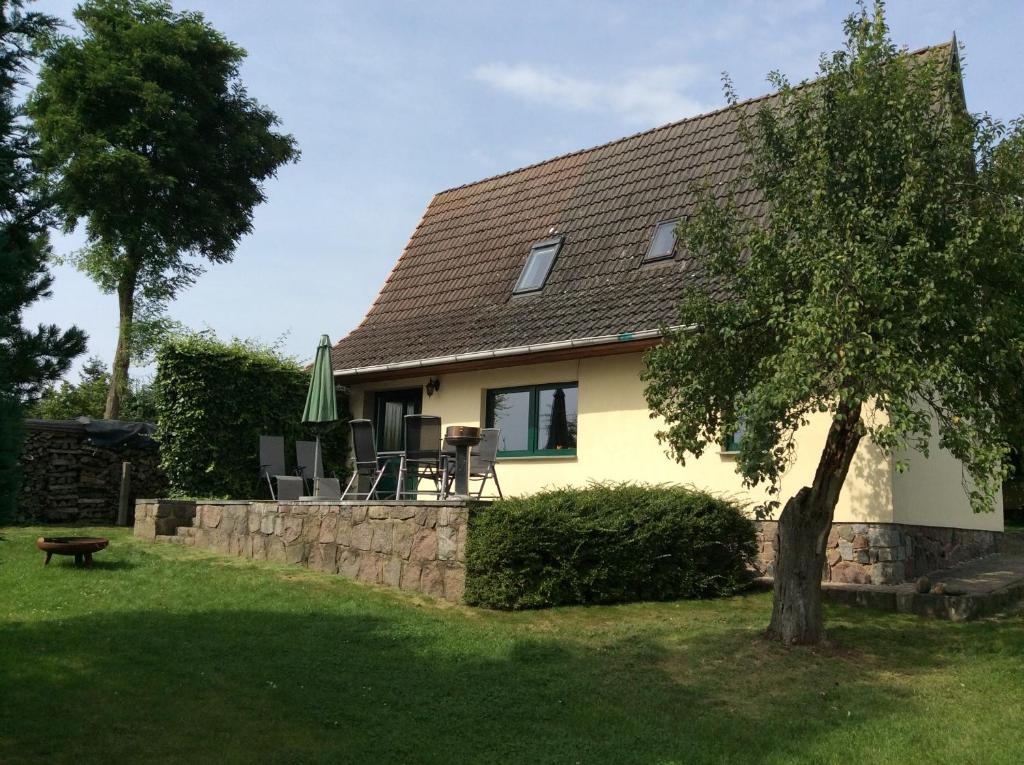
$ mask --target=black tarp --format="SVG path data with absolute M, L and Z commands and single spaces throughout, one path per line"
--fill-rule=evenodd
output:
M 112 420 L 94 420 L 84 417 L 77 420 L 84 425 L 88 440 L 92 445 L 104 447 L 120 447 L 124 446 L 136 448 L 155 447 L 156 443 L 152 437 L 156 429 L 153 423 Z

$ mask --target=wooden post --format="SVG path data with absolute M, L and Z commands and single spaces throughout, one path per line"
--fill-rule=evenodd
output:
M 122 463 L 119 501 L 116 524 L 117 526 L 128 526 L 129 507 L 131 491 L 131 463 L 126 461 Z

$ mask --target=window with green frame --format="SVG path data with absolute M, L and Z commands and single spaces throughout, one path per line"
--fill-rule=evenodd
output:
M 507 457 L 524 456 L 569 456 L 575 454 L 577 445 L 578 383 L 570 382 L 487 390 L 485 426 L 501 428 L 498 455 Z
M 741 424 L 739 428 L 734 432 L 727 435 L 722 448 L 723 453 L 735 453 L 739 451 L 741 442 L 745 429 L 745 427 Z

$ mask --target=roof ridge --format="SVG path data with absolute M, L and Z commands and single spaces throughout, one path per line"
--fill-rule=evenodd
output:
M 632 134 L 591 146 L 575 150 L 476 180 L 443 189 L 435 193 L 435 197 L 440 195 L 492 181 L 524 171 L 600 149 L 684 124 L 717 115 L 732 109 L 750 105 L 756 102 L 766 100 L 778 94 L 778 91 L 773 92 L 735 102 L 710 111 L 666 123 Z M 903 55 L 914 56 L 952 46 L 956 40 L 955 32 L 953 38 L 949 41 L 904 52 Z M 812 80 L 801 80 L 797 88 L 816 81 L 819 77 Z

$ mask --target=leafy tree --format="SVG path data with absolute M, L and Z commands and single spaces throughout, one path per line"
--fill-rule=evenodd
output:
M 99 419 L 103 416 L 110 379 L 110 373 L 105 363 L 99 357 L 91 357 L 85 363 L 80 373 L 80 380 L 77 385 L 62 380 L 60 386 L 47 388 L 43 393 L 37 404 L 28 410 L 29 415 L 37 418 L 57 420 L 73 419 L 83 416 Z
M 73 358 L 84 350 L 85 336 L 77 327 L 62 331 L 52 324 L 29 329 L 22 326 L 22 313 L 27 306 L 50 295 L 51 277 L 45 265 L 50 253 L 47 234 L 48 200 L 40 191 L 32 163 L 36 147 L 28 125 L 24 121 L 15 96 L 34 45 L 54 30 L 56 21 L 45 15 L 25 11 L 21 0 L 0 0 L 0 443 L 0 519 L 11 515 L 18 482 L 16 464 L 19 449 L 22 405 L 35 399 L 45 384 L 62 376 Z
M 1004 473 L 1004 455 L 1021 431 L 1024 334 L 1024 124 L 1005 126 L 986 116 L 971 116 L 964 105 L 956 46 L 910 57 L 891 43 L 881 2 L 869 13 L 863 6 L 846 21 L 847 48 L 820 59 L 820 80 L 795 87 L 775 73 L 779 96 L 757 105 L 740 106 L 727 83 L 726 91 L 739 118 L 747 158 L 741 180 L 729 190 L 700 189 L 699 210 L 680 226 L 679 237 L 709 275 L 729 285 L 727 300 L 691 295 L 680 307 L 681 322 L 695 330 L 671 334 L 646 360 L 647 397 L 652 410 L 666 419 L 662 437 L 678 457 L 697 455 L 743 425 L 737 468 L 749 486 L 765 482 L 778 492 L 778 480 L 794 456 L 794 436 L 815 412 L 832 418 L 813 481 L 788 500 L 780 516 L 774 602 L 769 635 L 786 643 L 815 643 L 824 637 L 819 583 L 834 509 L 857 447 L 865 435 L 889 453 L 908 446 L 926 454 L 931 434 L 966 466 L 965 488 L 976 511 L 989 510 Z M 755 221 L 740 211 L 736 195 L 754 189 L 763 199 L 763 215 Z
M 37 402 L 26 411 L 29 416 L 43 419 L 58 420 L 76 419 L 83 416 L 98 419 L 103 418 L 111 374 L 106 364 L 99 357 L 91 357 L 84 365 L 80 373 L 80 381 L 76 384 L 61 380 L 60 386 L 49 386 Z M 156 416 L 155 390 L 152 382 L 130 380 L 122 402 L 121 418 L 125 420 L 155 422 Z
M 121 419 L 129 421 L 156 423 L 158 415 L 157 400 L 157 393 L 154 380 L 130 380 L 129 385 L 121 410 Z
M 82 38 L 59 37 L 48 50 L 30 106 L 43 146 L 43 167 L 52 174 L 64 226 L 72 230 L 84 218 L 88 244 L 76 257 L 78 267 L 105 291 L 118 296 L 120 326 L 105 416 L 116 419 L 126 387 L 139 309 L 152 316 L 203 273 L 202 262 L 230 262 L 239 239 L 251 230 L 253 209 L 265 199 L 263 184 L 283 164 L 298 159 L 294 138 L 274 131 L 278 117 L 250 97 L 238 76 L 245 52 L 207 24 L 200 13 L 173 12 L 170 3 L 157 0 L 87 0 L 73 13 L 83 30 Z

